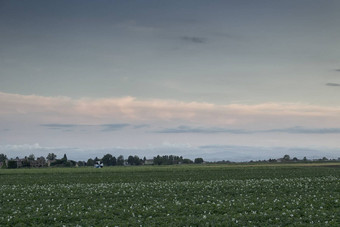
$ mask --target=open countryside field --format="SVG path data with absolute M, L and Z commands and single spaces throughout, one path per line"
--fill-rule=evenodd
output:
M 60 168 L 0 170 L 0 226 L 37 226 L 41 225 L 70 226 L 160 226 L 245 226 L 296 225 L 340 226 L 340 169 L 338 164 L 321 164 L 253 165 L 201 165 L 114 167 L 100 169 L 88 168 Z

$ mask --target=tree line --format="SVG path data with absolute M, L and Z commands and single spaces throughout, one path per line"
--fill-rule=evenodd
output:
M 135 165 L 163 165 L 186 164 L 200 164 L 204 162 L 203 158 L 195 158 L 193 162 L 191 159 L 184 158 L 181 156 L 170 155 L 166 155 L 162 156 L 158 155 L 152 159 L 141 158 L 136 155 L 129 155 L 126 160 L 122 154 L 117 157 L 110 154 L 106 154 L 101 158 L 95 157 L 94 159 L 90 158 L 86 161 L 78 161 L 68 160 L 66 153 L 61 159 L 57 159 L 57 155 L 53 153 L 49 153 L 46 157 L 41 157 L 35 158 L 34 153 L 19 159 L 19 157 L 8 159 L 5 154 L 0 154 L 0 162 L 3 168 L 37 167 L 47 166 L 58 167 L 62 167 L 85 166 L 93 166 L 97 164 L 97 163 L 101 163 L 105 166 L 112 166 Z
M 201 158 L 196 158 L 193 160 L 186 158 L 181 157 L 183 156 L 170 155 L 156 156 L 151 159 L 141 158 L 136 155 L 129 155 L 126 160 L 122 154 L 116 157 L 111 154 L 106 154 L 100 158 L 96 157 L 92 159 L 91 157 L 86 161 L 79 161 L 69 160 L 65 153 L 62 158 L 58 159 L 56 154 L 50 152 L 46 157 L 38 157 L 36 158 L 34 154 L 30 154 L 30 155 L 20 159 L 19 157 L 13 158 L 8 159 L 5 154 L 0 153 L 0 168 L 22 168 L 51 166 L 54 167 L 63 167 L 86 166 L 93 166 L 97 164 L 97 163 L 101 163 L 105 166 L 120 166 L 129 165 L 133 166 L 144 165 L 166 165 L 189 164 L 200 164 L 206 162 Z M 252 161 L 248 161 L 248 163 L 272 163 L 283 162 L 287 163 L 296 162 L 319 162 L 340 161 L 340 158 L 336 159 L 329 159 L 325 157 L 318 159 L 307 159 L 306 157 L 299 159 L 295 157 L 291 158 L 290 156 L 286 154 L 282 158 L 274 159 Z M 218 163 L 222 164 L 226 163 L 234 163 L 234 162 L 222 160 L 222 161 L 209 162 L 212 163 Z

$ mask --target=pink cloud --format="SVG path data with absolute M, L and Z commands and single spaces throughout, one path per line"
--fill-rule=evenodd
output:
M 172 121 L 183 122 L 189 122 L 195 124 L 226 125 L 244 125 L 251 124 L 255 126 L 284 122 L 292 124 L 296 122 L 302 125 L 309 122 L 311 125 L 320 120 L 327 124 L 340 126 L 340 106 L 333 107 L 312 105 L 296 103 L 265 103 L 253 105 L 236 104 L 224 105 L 219 105 L 210 103 L 196 102 L 186 102 L 171 100 L 161 100 L 157 99 L 149 100 L 140 100 L 133 97 L 89 99 L 91 98 L 74 99 L 67 97 L 48 97 L 33 95 L 26 95 L 3 93 L 0 92 L 0 116 L 24 116 L 27 114 L 33 114 L 43 122 L 58 121 L 54 123 L 82 123 L 87 124 L 91 123 L 122 122 L 151 122 L 155 121 L 160 122 L 168 122 Z

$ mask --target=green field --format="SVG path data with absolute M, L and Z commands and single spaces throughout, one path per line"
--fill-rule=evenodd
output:
M 335 164 L 315 165 L 278 165 L 202 165 L 113 167 L 100 169 L 88 168 L 60 168 L 0 170 L 0 226 L 43 226 L 50 225 L 63 226 L 203 226 L 262 226 L 293 225 L 340 226 L 340 166 Z

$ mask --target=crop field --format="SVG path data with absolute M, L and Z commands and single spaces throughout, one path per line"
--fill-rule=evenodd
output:
M 274 226 L 291 225 L 340 226 L 340 165 L 286 165 L 205 165 L 114 167 L 100 169 L 88 168 L 56 168 L 0 170 L 0 226 L 150 226 Z

